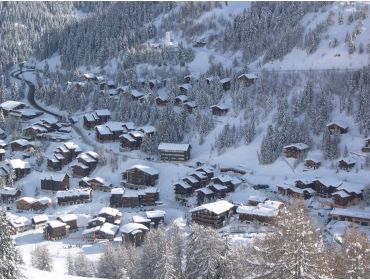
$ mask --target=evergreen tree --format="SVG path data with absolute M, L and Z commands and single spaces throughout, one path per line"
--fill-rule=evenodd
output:
M 37 246 L 32 253 L 32 256 L 31 263 L 33 267 L 40 270 L 51 271 L 53 270 L 53 260 L 50 254 L 48 247 L 44 246 Z
M 11 237 L 11 229 L 6 216 L 6 212 L 4 208 L 0 207 L 0 267 L 0 278 L 9 279 L 14 279 L 22 277 L 21 273 L 19 269 L 20 260 L 21 260 L 15 247 L 15 243 Z

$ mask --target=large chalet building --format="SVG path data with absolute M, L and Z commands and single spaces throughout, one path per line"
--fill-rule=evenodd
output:
M 191 148 L 190 144 L 165 143 L 160 143 L 158 147 L 158 152 L 162 161 L 186 161 L 190 159 L 191 149 Z
M 133 185 L 133 187 L 137 187 L 154 186 L 156 183 L 158 179 L 159 175 L 159 171 L 151 167 L 142 165 L 135 165 L 133 166 L 122 173 L 122 177 L 125 183 L 125 185 L 129 186 Z
M 217 229 L 222 227 L 226 225 L 229 221 L 230 217 L 233 215 L 234 205 L 227 201 L 223 200 L 218 201 L 201 205 L 190 210 L 192 221 L 198 224 L 205 226 L 209 226 Z
M 58 191 L 65 190 L 69 189 L 70 185 L 70 181 L 69 183 L 70 176 L 66 173 L 62 174 L 58 173 L 54 173 L 54 174 L 46 176 L 42 179 L 41 180 L 41 190 Z

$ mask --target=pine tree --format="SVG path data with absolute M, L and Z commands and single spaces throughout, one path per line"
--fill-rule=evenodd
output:
M 188 237 L 186 248 L 185 277 L 191 279 L 201 278 L 208 279 L 214 279 L 216 276 L 221 274 L 219 270 L 222 261 L 222 257 L 224 249 L 224 245 L 218 234 L 215 230 L 194 224 L 192 226 L 191 232 Z
M 36 247 L 32 253 L 32 257 L 31 262 L 32 266 L 40 270 L 51 271 L 53 270 L 53 260 L 50 254 L 48 247 L 44 246 L 36 246 Z
M 14 241 L 11 237 L 11 229 L 6 216 L 6 212 L 4 208 L 0 207 L 0 267 L 0 279 L 13 279 L 22 277 L 21 273 L 19 269 L 20 260 L 21 260 L 15 247 Z
M 80 252 L 73 261 L 74 272 L 72 275 L 80 276 L 83 277 L 87 277 L 91 278 L 95 276 L 94 270 L 95 271 L 94 265 L 91 261 L 87 259 L 85 254 L 82 252 Z
M 258 239 L 254 244 L 250 258 L 255 264 L 253 273 L 259 278 L 292 278 L 296 279 L 307 278 L 316 278 L 329 277 L 327 270 L 327 261 L 325 257 L 321 239 L 311 221 L 303 203 L 300 200 L 297 204 L 287 208 L 279 219 L 274 232 Z
M 99 260 L 97 267 L 97 271 L 98 277 L 103 278 L 117 279 L 126 278 L 126 271 L 123 267 L 122 263 L 123 261 L 120 256 L 119 251 L 116 251 L 112 245 L 108 244 Z

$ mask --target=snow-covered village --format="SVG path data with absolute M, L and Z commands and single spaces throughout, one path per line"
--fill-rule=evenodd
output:
M 65 279 L 96 278 L 115 279 L 280 278 L 370 278 L 370 23 L 368 2 L 76 2 L 3 2 L 0 8 L 0 278 L 15 279 L 56 277 Z

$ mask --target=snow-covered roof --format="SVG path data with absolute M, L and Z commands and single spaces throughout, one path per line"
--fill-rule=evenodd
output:
M 248 201 L 250 201 L 263 202 L 267 200 L 267 197 L 260 195 L 251 195 L 250 197 L 249 195 Z
M 329 127 L 330 126 L 335 125 L 344 129 L 348 128 L 348 125 L 346 124 L 342 121 L 334 121 L 329 123 L 325 126 Z
M 366 210 L 357 210 L 346 208 L 334 208 L 330 213 L 330 215 L 335 215 L 352 217 L 357 218 L 365 219 L 370 220 L 370 211 Z
M 30 164 L 26 161 L 24 161 L 20 159 L 10 159 L 12 160 L 8 160 L 9 164 L 10 164 L 11 168 L 16 169 L 26 169 L 30 168 Z
M 152 210 L 150 211 L 146 211 L 146 215 L 148 219 L 156 218 L 160 218 L 165 216 L 166 212 L 162 210 Z
M 90 179 L 89 178 L 89 182 L 93 181 L 94 180 L 105 186 L 109 186 L 112 184 L 108 182 L 105 178 L 99 177 L 95 177 Z
M 145 94 L 134 89 L 133 88 L 130 92 L 131 95 L 136 98 L 139 98 L 145 95 Z
M 111 135 L 112 133 L 106 125 L 99 125 L 95 127 L 99 133 L 99 134 L 104 135 Z
M 180 84 L 179 88 L 184 88 L 182 89 L 188 90 L 192 89 L 192 85 L 188 83 L 186 83 L 181 85 Z
M 252 73 L 245 73 L 243 74 L 238 77 L 239 79 L 243 77 L 243 76 L 247 78 L 248 79 L 257 79 L 258 77 L 256 74 Z
M 183 105 L 185 105 L 191 108 L 196 108 L 197 106 L 195 102 L 191 101 L 187 101 L 183 103 L 185 104 Z
M 103 223 L 107 220 L 106 219 L 105 217 L 96 217 L 87 221 L 89 222 L 87 223 L 93 223 L 91 222 L 99 221 Z
M 67 142 L 65 142 L 64 145 L 68 150 L 76 150 L 80 148 L 78 145 L 71 141 Z
M 83 74 L 86 79 L 92 79 L 96 78 L 95 74 L 91 73 L 86 73 L 84 74 Z
M 69 221 L 77 220 L 77 216 L 74 214 L 65 214 L 67 215 L 59 216 L 58 219 L 65 223 Z
M 32 197 L 22 197 L 17 200 L 18 201 L 24 201 L 29 204 L 32 204 L 36 202 L 36 199 Z
M 51 200 L 49 197 L 41 197 L 39 198 L 35 201 L 41 204 L 46 205 L 51 204 L 52 201 Z
M 16 228 L 30 225 L 30 222 L 28 218 L 23 216 L 19 217 L 16 217 L 12 219 L 9 220 L 11 221 L 9 221 L 12 226 L 12 227 Z
M 95 118 L 94 114 L 90 113 L 88 113 L 84 115 L 84 117 L 87 121 L 92 122 L 96 121 L 95 120 Z
M 45 214 L 40 214 L 42 215 L 37 215 L 32 218 L 32 222 L 35 224 L 46 222 L 48 221 L 48 216 Z
M 151 175 L 158 175 L 159 173 L 159 171 L 153 168 L 148 166 L 142 165 L 136 164 L 138 165 L 134 165 L 130 168 L 128 170 L 137 168 L 138 169 L 142 171 Z
M 211 186 L 218 191 L 224 190 L 228 189 L 226 188 L 228 187 L 220 184 L 211 184 L 213 185 L 209 185 Z
M 144 133 L 140 131 L 131 131 L 130 130 L 129 135 L 136 138 L 142 138 L 144 137 Z
M 63 227 L 67 226 L 66 223 L 62 222 L 58 220 L 52 220 L 54 221 L 49 221 L 48 224 L 50 227 L 55 228 Z
M 49 115 L 45 116 L 41 119 L 41 121 L 46 123 L 49 124 L 55 124 L 59 121 L 58 120 L 56 117 Z
M 223 78 L 225 79 L 221 79 L 220 82 L 222 84 L 226 83 L 231 81 L 231 78 Z
M 191 186 L 187 183 L 183 181 L 180 181 L 175 184 L 173 185 L 179 185 L 183 187 L 185 189 L 189 189 L 193 187 Z
M 104 207 L 100 210 L 99 215 L 104 214 L 106 214 L 112 216 L 117 216 L 119 214 L 119 210 L 109 207 Z
M 244 214 L 260 216 L 267 217 L 274 217 L 278 215 L 278 211 L 274 209 L 270 208 L 264 207 L 258 205 L 256 206 L 239 206 L 236 211 L 240 214 Z
M 11 110 L 13 110 L 17 108 L 18 106 L 23 105 L 25 106 L 25 103 L 17 101 L 7 100 L 9 101 L 6 101 L 0 104 L 0 108 L 8 111 Z
M 338 180 L 338 179 L 335 178 L 330 176 L 331 177 L 327 177 L 317 178 L 314 180 L 317 181 L 326 186 L 339 187 L 343 182 Z
M 228 106 L 224 105 L 214 105 L 210 106 L 211 110 L 213 108 L 217 108 L 221 110 L 227 110 L 230 108 Z
M 82 153 L 78 155 L 77 158 L 80 159 L 81 159 L 86 162 L 96 162 L 96 159 L 90 156 L 86 153 Z
M 7 187 L 2 188 L 4 189 L 0 189 L 0 194 L 3 195 L 13 195 L 13 196 L 17 194 L 18 190 L 15 188 Z
M 341 190 L 339 191 L 338 191 L 334 193 L 333 192 L 333 196 L 337 195 L 343 198 L 350 197 L 350 193 L 349 195 L 346 191 Z
M 184 180 L 186 179 L 192 183 L 198 183 L 199 181 L 200 180 L 192 176 L 186 176 L 181 179 Z
M 227 201 L 223 200 L 221 200 L 211 203 L 204 204 L 200 206 L 194 208 L 190 210 L 190 212 L 194 212 L 203 210 L 207 210 L 214 213 L 214 214 L 218 215 L 220 214 L 228 211 L 234 207 L 234 205 Z
M 119 228 L 119 226 L 117 225 L 112 224 L 107 222 L 106 222 L 100 227 L 100 231 L 105 233 L 106 234 L 111 235 L 115 235 L 117 232 Z
M 124 224 L 126 225 L 121 226 L 120 231 L 124 234 L 128 234 L 134 232 L 132 231 L 141 230 L 148 231 L 149 229 L 145 226 L 139 223 L 131 222 L 133 223 Z
M 356 159 L 352 158 L 341 158 L 337 161 L 343 161 L 347 164 L 355 164 L 357 162 Z
M 214 193 L 210 188 L 206 187 L 198 189 L 197 188 L 196 192 L 200 192 L 204 194 L 205 195 L 209 195 Z
M 304 150 L 308 149 L 308 145 L 307 145 L 303 143 L 295 143 L 293 144 L 287 145 L 283 147 L 284 149 L 293 148 L 293 147 L 298 149 L 299 150 Z
M 82 233 L 83 236 L 91 233 L 99 231 L 101 227 L 99 226 L 95 226 L 95 227 L 87 229 L 85 229 Z
M 122 122 L 110 121 L 106 123 L 105 122 L 105 126 L 107 126 L 108 127 L 110 131 L 114 132 L 115 131 L 123 131 L 124 129 L 123 124 Z
M 64 180 L 65 176 L 68 176 L 68 174 L 64 173 L 54 173 L 46 175 L 45 175 L 43 179 L 44 180 L 52 180 L 58 182 L 62 182 Z
M 157 129 L 153 126 L 149 125 L 146 125 L 139 128 L 139 130 L 140 130 L 147 134 L 150 133 L 154 133 L 156 130 Z
M 170 143 L 160 143 L 158 147 L 158 150 L 171 151 L 186 151 L 190 148 L 190 144 L 186 144 Z
M 136 215 L 133 215 L 132 217 L 132 221 L 135 223 L 146 223 L 151 222 L 151 220 L 145 217 Z
M 134 130 L 135 128 L 135 124 L 132 122 L 126 122 L 122 124 L 124 125 L 123 126 L 127 128 L 129 130 Z
M 360 194 L 362 193 L 365 188 L 366 187 L 362 184 L 355 183 L 349 182 L 344 181 L 338 188 L 338 190 L 344 190 L 349 193 L 354 192 L 352 193 Z
M 58 198 L 65 197 L 69 197 L 85 195 L 90 195 L 91 191 L 91 189 L 85 188 L 86 189 L 79 188 L 77 189 L 73 189 L 62 191 L 57 191 L 56 196 Z
M 136 141 L 131 135 L 126 133 L 127 134 L 123 134 L 118 137 L 120 138 L 124 138 L 129 141 L 131 142 L 135 142 Z
M 184 102 L 188 100 L 188 97 L 185 95 L 179 95 L 174 99 L 178 99 L 182 102 Z
M 122 188 L 115 188 L 111 189 L 111 194 L 124 194 L 124 189 Z
M 26 146 L 30 144 L 30 142 L 28 140 L 24 139 L 16 139 L 18 140 L 11 141 L 10 144 L 17 144 L 21 146 Z

